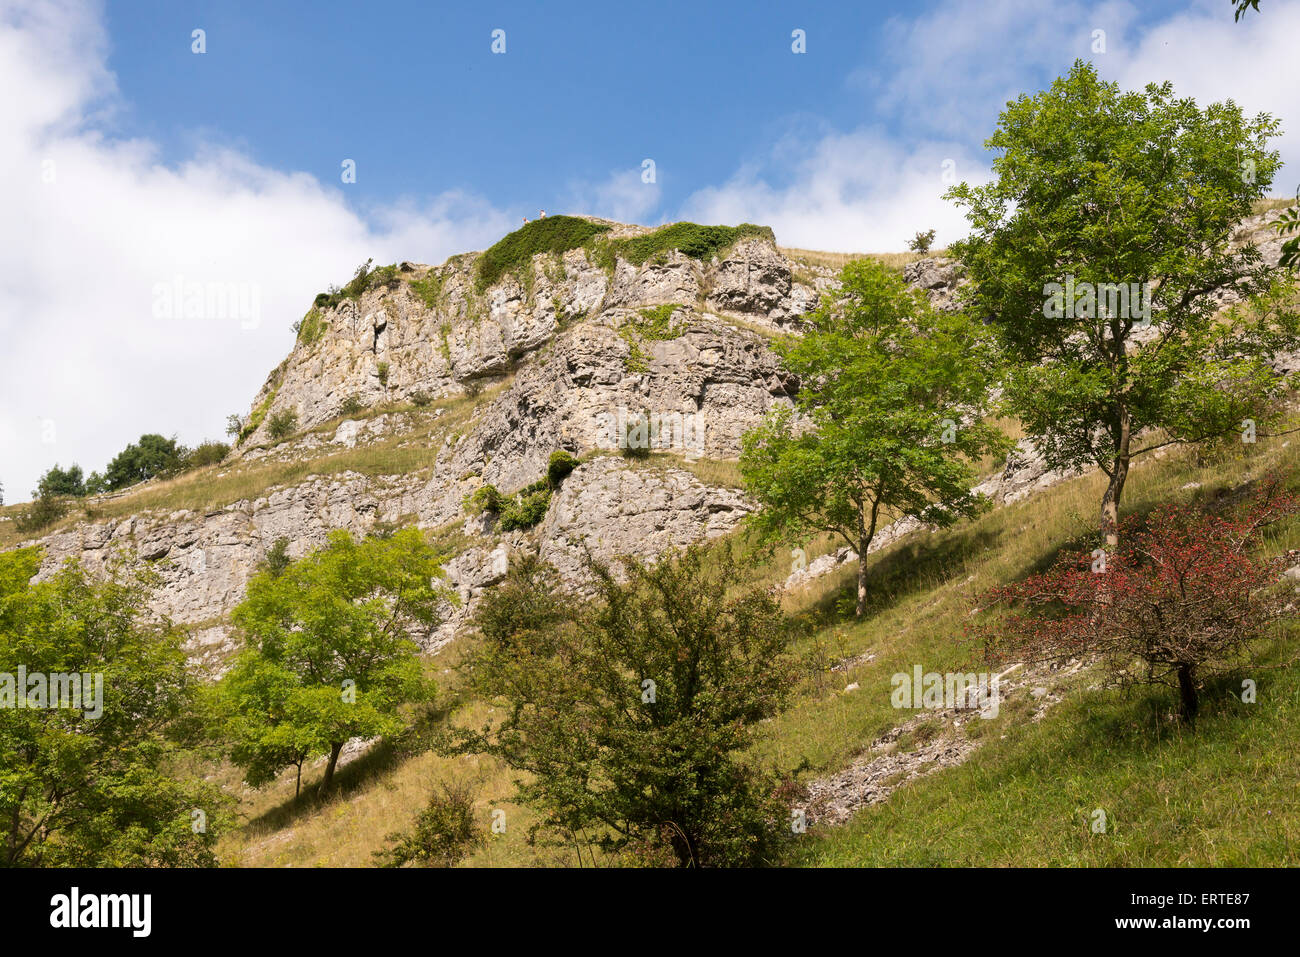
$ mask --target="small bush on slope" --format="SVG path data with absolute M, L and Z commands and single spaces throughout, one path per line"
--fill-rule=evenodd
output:
M 503 719 L 476 731 L 461 729 L 454 751 L 495 755 L 517 769 L 535 770 L 535 777 L 518 784 L 520 798 L 546 815 L 546 823 L 580 843 L 670 853 L 682 867 L 758 863 L 771 852 L 787 814 L 775 801 L 776 779 L 739 759 L 756 723 L 779 710 L 792 690 L 795 676 L 786 619 L 770 591 L 737 589 L 743 578 L 730 549 L 693 549 L 647 567 L 634 560 L 623 563 L 630 582 L 616 583 L 607 567 L 588 559 L 599 597 L 592 606 L 576 609 L 554 570 L 530 556 L 513 563 L 505 584 L 487 594 L 474 619 L 483 638 L 462 672 L 479 695 L 505 703 Z
M 417 817 L 413 828 L 407 832 L 394 832 L 387 837 L 392 847 L 374 853 L 375 859 L 385 867 L 401 867 L 407 864 L 423 866 L 452 867 L 484 842 L 483 826 L 474 818 L 473 792 L 465 782 L 454 785 L 443 784 L 431 796 L 425 808 Z
M 1271 481 L 1257 490 L 1250 508 L 1237 518 L 1214 516 L 1194 507 L 1162 505 L 1144 520 L 1126 519 L 1120 546 L 1112 555 L 1100 550 L 1063 556 L 1050 571 L 995 590 L 985 598 L 1011 606 L 1016 612 L 997 614 L 979 632 L 990 652 L 1002 661 L 1055 662 L 1098 656 L 1109 679 L 1119 685 L 1141 682 L 1170 685 L 1179 691 L 1182 719 L 1190 724 L 1196 716 L 1202 686 L 1209 677 L 1244 666 L 1254 645 L 1276 631 L 1277 622 L 1295 613 L 1290 595 L 1277 587 L 1289 560 L 1284 555 L 1261 561 L 1247 551 L 1264 527 L 1300 510 L 1298 501 Z

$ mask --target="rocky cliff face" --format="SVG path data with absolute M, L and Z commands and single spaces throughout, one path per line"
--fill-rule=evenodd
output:
M 584 249 L 535 256 L 522 275 L 509 275 L 483 292 L 475 288 L 476 255 L 459 256 L 436 268 L 404 262 L 392 280 L 353 299 L 319 310 L 308 327 L 320 330 L 313 336 L 301 336 L 291 355 L 270 376 L 252 405 L 254 427 L 241 446 L 252 449 L 269 441 L 269 423 L 276 413 L 293 411 L 301 428 L 339 417 L 350 397 L 365 406 L 406 401 L 419 393 L 435 397 L 460 394 L 497 379 L 571 327 L 614 329 L 640 308 L 679 303 L 713 329 L 718 316 L 735 315 L 772 332 L 796 319 L 816 302 L 816 291 L 792 281 L 790 265 L 769 240 L 745 239 L 717 259 L 704 263 L 677 251 L 641 267 L 617 258 L 612 269 L 592 262 Z M 593 365 L 594 387 L 610 385 L 611 374 L 597 366 L 616 357 L 610 353 Z M 586 354 L 619 347 L 607 335 Z M 621 227 L 609 235 L 618 236 L 636 227 Z M 658 355 L 661 365 L 676 357 Z
M 392 475 L 363 470 L 328 471 L 271 487 L 217 509 L 143 510 L 124 518 L 82 523 L 45 538 L 44 577 L 70 557 L 99 568 L 116 554 L 153 563 L 163 577 L 157 608 L 193 630 L 195 653 L 219 661 L 231 644 L 227 618 L 274 541 L 286 538 L 293 558 L 319 547 L 334 528 L 365 534 L 379 523 L 409 523 L 441 531 L 454 545 L 447 578 L 463 600 L 425 645 L 433 650 L 453 637 L 483 591 L 502 578 L 513 551 L 539 551 L 576 583 L 586 549 L 601 558 L 646 557 L 733 529 L 752 507 L 735 488 L 702 481 L 690 464 L 737 458 L 741 436 L 776 403 L 790 402 L 793 384 L 768 348 L 768 338 L 816 304 L 817 292 L 792 280 L 790 265 L 769 240 L 747 238 L 707 263 L 675 251 L 641 266 L 622 260 L 599 266 L 582 250 L 535 256 L 523 275 L 508 275 L 482 292 L 475 288 L 475 255 L 461 256 L 435 268 L 403 262 L 389 282 L 309 314 L 294 349 L 254 400 L 249 430 L 227 465 L 253 475 L 279 463 L 310 463 L 369 446 L 409 449 L 416 464 Z M 545 518 L 535 529 L 500 534 L 492 517 L 468 515 L 464 498 L 487 482 L 508 494 L 543 477 L 550 454 L 560 448 L 585 459 L 554 495 Z M 662 455 L 647 463 L 622 458 L 617 442 L 643 416 Z M 439 431 L 448 403 L 463 402 L 486 387 L 466 421 Z M 279 443 L 271 438 L 270 421 L 286 410 L 295 413 L 299 432 Z M 644 232 L 637 227 L 617 227 L 614 236 Z
M 726 480 L 725 462 L 738 457 L 741 435 L 797 389 L 768 347 L 770 334 L 791 326 L 817 301 L 817 290 L 792 280 L 791 265 L 769 240 L 747 239 L 706 263 L 675 252 L 639 266 L 621 259 L 602 267 L 582 249 L 534 257 L 523 275 L 509 275 L 481 292 L 474 286 L 475 256 L 461 256 L 435 268 L 404 263 L 387 283 L 309 315 L 307 332 L 253 401 L 253 428 L 211 481 L 236 473 L 255 490 L 217 508 L 140 508 L 123 517 L 84 522 L 46 537 L 42 578 L 70 557 L 100 568 L 115 555 L 155 564 L 163 580 L 156 607 L 192 630 L 194 654 L 218 666 L 230 647 L 229 613 L 242 599 L 249 579 L 277 539 L 286 538 L 293 558 L 310 552 L 337 528 L 365 535 L 381 523 L 414 523 L 437 534 L 450 553 L 447 577 L 462 599 L 424 644 L 434 650 L 455 636 L 483 592 L 503 577 L 512 553 L 537 551 L 577 585 L 585 551 L 607 560 L 624 554 L 644 558 L 734 529 L 754 505 Z M 544 477 L 549 455 L 560 448 L 585 459 L 554 494 L 544 519 L 533 529 L 502 534 L 491 517 L 468 514 L 465 497 L 487 482 L 508 494 Z M 1058 480 L 1024 442 L 981 490 L 1010 502 Z M 952 260 L 926 259 L 907 266 L 905 276 L 941 307 L 951 308 L 961 276 Z M 617 441 L 642 415 L 663 454 L 643 463 L 621 457 Z M 1267 228 L 1276 211 L 1244 222 L 1238 239 L 1254 239 L 1275 263 L 1279 242 Z M 269 436 L 270 418 L 285 410 L 295 412 L 300 432 L 279 443 Z M 793 576 L 791 586 L 848 558 L 844 550 Z M 373 447 L 388 454 L 336 468 L 336 456 Z M 882 545 L 914 527 L 902 523 L 881 536 Z M 275 467 L 295 464 L 300 478 L 281 478 Z M 367 411 L 341 415 L 349 398 Z M 646 230 L 619 226 L 613 235 L 635 235 Z

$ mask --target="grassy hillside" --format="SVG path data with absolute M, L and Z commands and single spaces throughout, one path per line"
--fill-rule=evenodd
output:
M 815 827 L 788 843 L 786 865 L 951 864 L 1154 865 L 1158 864 L 1294 864 L 1300 835 L 1300 801 L 1296 797 L 1296 722 L 1300 717 L 1300 677 L 1290 670 L 1258 670 L 1259 703 L 1246 706 L 1229 698 L 1227 686 L 1212 689 L 1195 733 L 1184 732 L 1169 720 L 1174 695 L 1156 690 L 1128 695 L 1096 689 L 1088 671 L 1043 683 L 1061 701 L 1035 721 L 1026 720 L 1025 696 L 1010 701 L 997 719 L 905 735 L 889 747 L 907 751 L 934 734 L 977 735 L 980 746 L 964 766 L 939 771 L 903 786 L 885 803 L 862 810 L 844 827 Z M 851 568 L 844 568 L 788 596 L 787 605 L 800 619 L 808 673 L 795 707 L 765 724 L 754 757 L 789 769 L 804 763 L 803 782 L 840 770 L 903 719 L 889 704 L 890 676 L 918 664 L 941 672 L 976 663 L 975 650 L 960 640 L 976 594 L 1044 567 L 1061 548 L 1081 543 L 1093 533 L 1102 485 L 1098 476 L 1083 476 L 943 533 L 912 535 L 873 557 L 872 602 L 868 617 L 856 623 L 840 607 L 849 592 Z M 529 840 L 530 813 L 510 803 L 512 773 L 489 759 L 448 759 L 424 750 L 418 742 L 406 748 L 384 746 L 342 770 L 340 794 L 320 805 L 311 790 L 295 804 L 292 779 L 244 798 L 245 825 L 222 848 L 229 862 L 247 865 L 367 864 L 387 834 L 411 821 L 436 781 L 469 779 L 483 820 L 495 809 L 505 809 L 509 828 L 466 862 L 468 866 L 578 865 L 573 847 Z M 1298 448 L 1284 439 L 1207 459 L 1183 450 L 1145 464 L 1134 472 L 1129 510 L 1144 511 L 1163 501 L 1206 501 L 1271 468 L 1294 479 Z M 454 658 L 465 646 L 451 648 L 433 662 L 458 723 L 472 723 L 487 712 L 480 702 L 455 700 Z M 754 557 L 753 581 L 776 582 L 790 571 L 786 551 Z M 1268 550 L 1300 546 L 1300 522 L 1278 528 Z M 1267 651 L 1275 665 L 1298 648 L 1294 633 Z M 1107 811 L 1108 833 L 1094 835 L 1089 826 L 1094 809 Z M 810 557 L 829 550 L 835 543 L 824 539 L 805 544 Z M 628 863 L 596 854 L 594 863 L 605 867 Z

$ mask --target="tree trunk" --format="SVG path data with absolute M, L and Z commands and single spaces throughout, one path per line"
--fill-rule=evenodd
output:
M 679 867 L 689 868 L 697 866 L 694 843 L 681 829 L 673 825 L 671 845 L 678 859 Z
M 1120 437 L 1116 456 L 1112 465 L 1110 481 L 1102 502 L 1101 529 L 1103 533 L 1107 552 L 1112 552 L 1119 546 L 1119 509 L 1130 464 L 1130 448 L 1131 442 L 1130 417 L 1124 412 L 1121 422 Z
M 295 799 L 300 796 L 302 763 L 301 759 L 297 764 L 297 770 L 295 794 Z
M 866 552 L 868 541 L 860 540 L 858 552 L 857 577 L 857 593 L 855 617 L 860 619 L 865 612 L 867 591 L 866 584 L 867 577 L 866 572 Z
M 322 792 L 328 792 L 331 790 L 335 770 L 342 747 L 345 742 L 332 743 L 330 757 L 326 768 L 322 786 Z
M 1181 704 L 1181 716 L 1184 722 L 1191 724 L 1195 719 L 1198 709 L 1198 696 L 1190 665 L 1183 664 L 1179 666 L 1178 675 Z

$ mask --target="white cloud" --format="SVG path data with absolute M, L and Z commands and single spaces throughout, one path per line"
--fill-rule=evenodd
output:
M 1113 64 L 1099 58 L 1099 70 L 1126 88 L 1140 88 L 1151 82 L 1171 81 L 1176 95 L 1193 97 L 1200 106 L 1232 99 L 1249 115 L 1264 111 L 1282 120 L 1282 136 L 1271 144 L 1280 151 L 1286 167 L 1274 185 L 1273 195 L 1293 195 L 1300 176 L 1300 83 L 1296 82 L 1295 43 L 1300 34 L 1300 2 L 1275 0 L 1261 5 L 1261 12 L 1249 11 L 1234 24 L 1232 4 L 1215 0 L 1199 0 L 1192 10 L 1184 11 L 1142 33 L 1129 55 L 1120 57 Z
M 658 181 L 658 170 L 654 169 L 654 180 L 650 182 L 643 181 L 643 170 L 639 168 L 612 171 L 604 181 L 593 183 L 576 182 L 570 185 L 566 207 L 576 213 L 591 215 L 627 223 L 647 224 L 652 213 L 660 206 L 661 187 Z
M 229 149 L 201 148 L 177 167 L 164 165 L 149 141 L 109 139 L 99 129 L 116 104 L 114 80 L 104 66 L 107 43 L 98 8 L 80 3 L 0 2 L 0 153 L 0 182 L 5 183 L 4 226 L 0 236 L 0 472 L 8 502 L 25 500 L 41 472 L 56 462 L 100 469 L 112 455 L 146 431 L 177 433 L 188 443 L 222 435 L 226 414 L 246 410 L 255 390 L 293 344 L 289 326 L 329 282 L 343 282 L 367 256 L 381 263 L 409 259 L 439 262 L 452 253 L 488 245 L 511 227 L 515 219 L 476 197 L 450 192 L 425 203 L 405 202 L 361 216 L 346 203 L 343 186 L 326 187 L 309 175 L 268 169 Z M 260 313 L 256 318 L 160 319 L 154 316 L 155 293 L 180 278 L 186 283 L 240 284 L 257 295 Z
M 1135 89 L 1153 81 L 1172 80 L 1176 94 L 1194 96 L 1201 105 L 1232 98 L 1249 111 L 1269 110 L 1284 121 L 1283 132 L 1300 127 L 1300 86 L 1291 78 L 1294 38 L 1300 34 L 1300 2 L 1276 2 L 1234 24 L 1231 5 L 1219 0 L 1199 0 L 1195 7 L 1158 23 L 1138 25 L 1138 9 L 1124 0 L 1091 3 L 1038 0 L 944 0 L 922 17 L 892 19 L 884 26 L 886 59 L 850 73 L 848 85 L 872 99 L 879 115 L 892 118 L 891 126 L 844 131 L 823 129 L 790 136 L 762 155 L 748 158 L 725 185 L 697 190 L 684 205 L 683 216 L 710 222 L 771 224 L 784 245 L 844 251 L 898 251 L 916 231 L 935 227 L 937 244 L 946 244 L 967 232 L 961 212 L 944 200 L 936 170 L 945 157 L 955 160 L 958 180 L 985 182 L 989 174 L 984 144 L 1006 100 L 1043 88 L 1079 58 L 1094 62 L 1103 76 Z M 1300 140 L 1293 131 L 1273 142 L 1289 165 L 1274 184 L 1273 195 L 1290 195 L 1299 176 Z M 1104 40 L 1104 51 L 1092 49 L 1097 39 Z
M 772 226 L 781 245 L 803 248 L 861 251 L 899 251 L 917 231 L 934 228 L 937 232 L 936 242 L 941 245 L 964 234 L 964 219 L 954 206 L 941 198 L 943 192 L 955 181 L 983 182 L 987 173 L 970 151 L 953 144 L 928 143 L 909 149 L 876 130 L 850 133 L 829 133 L 802 148 L 786 140 L 761 162 L 744 166 L 725 185 L 698 190 L 685 204 L 683 218 L 711 223 L 753 222 Z M 779 172 L 784 182 L 772 185 Z
M 849 83 L 876 96 L 876 107 L 897 117 L 902 130 L 958 138 L 977 146 L 988 136 L 1004 103 L 1028 91 L 1026 83 L 1045 82 L 1066 71 L 1074 60 L 1123 55 L 1127 33 L 1137 13 L 1132 4 L 1119 0 L 1088 4 L 1070 0 L 944 0 L 923 17 L 893 18 L 885 24 L 882 48 L 889 51 L 889 60 L 864 67 L 852 73 Z M 1106 54 L 1093 54 L 1094 31 L 1103 30 Z

